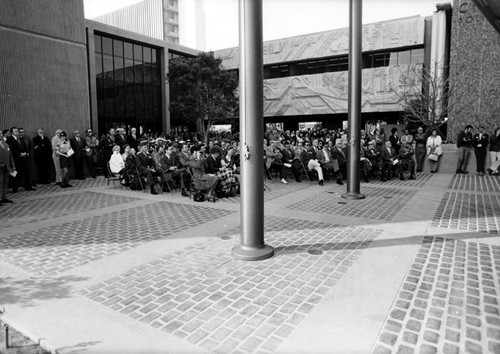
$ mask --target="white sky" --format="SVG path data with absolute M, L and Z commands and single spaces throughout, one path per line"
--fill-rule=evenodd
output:
M 263 0 L 263 30 L 264 40 L 269 40 L 329 30 L 349 26 L 349 0 Z M 238 46 L 238 0 L 204 0 L 204 7 L 206 18 L 206 50 L 215 50 Z M 416 15 L 431 16 L 436 9 L 436 4 L 451 2 L 450 0 L 363 0 L 363 24 Z M 92 18 L 141 1 L 142 0 L 84 0 L 85 18 Z

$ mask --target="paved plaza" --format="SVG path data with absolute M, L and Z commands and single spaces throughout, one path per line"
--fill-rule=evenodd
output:
M 500 177 L 420 173 L 417 180 L 361 183 L 361 192 L 367 195 L 365 200 L 346 200 L 340 197 L 347 188 L 328 181 L 323 187 L 311 182 L 282 184 L 277 181 L 265 181 L 265 240 L 276 249 L 274 257 L 260 262 L 244 262 L 232 258 L 231 249 L 240 242 L 239 196 L 200 204 L 182 196 L 178 192 L 156 196 L 110 184 L 103 178 L 74 181 L 74 189 L 61 189 L 53 185 L 11 195 L 14 204 L 0 207 L 0 319 L 50 350 L 59 353 L 442 353 L 500 353 Z

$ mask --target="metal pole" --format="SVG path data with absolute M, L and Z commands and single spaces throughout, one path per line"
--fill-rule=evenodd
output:
M 241 214 L 241 243 L 232 249 L 233 256 L 238 259 L 252 261 L 267 259 L 274 255 L 274 249 L 264 243 L 264 213 L 263 150 L 263 47 L 262 24 L 262 0 L 239 0 L 239 49 L 240 67 L 239 71 L 240 109 L 241 172 L 240 187 L 241 202 L 240 206 Z
M 361 114 L 361 102 L 362 60 L 362 0 L 350 0 L 349 52 L 349 61 L 348 82 L 349 86 L 348 107 L 348 132 L 349 136 L 348 149 L 348 163 L 347 192 L 342 195 L 343 198 L 350 199 L 362 199 L 366 197 L 360 193 L 360 136 Z

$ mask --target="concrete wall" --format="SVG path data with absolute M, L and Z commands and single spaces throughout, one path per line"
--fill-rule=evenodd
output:
M 58 127 L 72 133 L 75 129 L 83 130 L 90 124 L 87 62 L 84 27 L 83 0 L 17 0 L 15 1 L 0 1 L 0 125 L 3 130 L 12 126 L 24 127 L 28 135 L 34 136 L 37 128 L 43 127 L 47 134 L 50 138 Z
M 448 124 L 448 140 L 455 141 L 458 134 L 467 124 L 472 124 L 475 128 L 479 124 L 484 125 L 490 135 L 500 124 L 500 35 L 486 19 L 474 4 L 472 0 L 453 0 L 452 30 L 450 56 L 450 81 L 466 87 L 466 104 L 450 112 Z

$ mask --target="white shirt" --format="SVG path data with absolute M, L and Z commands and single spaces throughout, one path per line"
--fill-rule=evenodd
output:
M 110 169 L 112 173 L 118 173 L 125 167 L 125 163 L 120 153 L 115 151 L 112 155 L 109 162 L 110 166 Z

